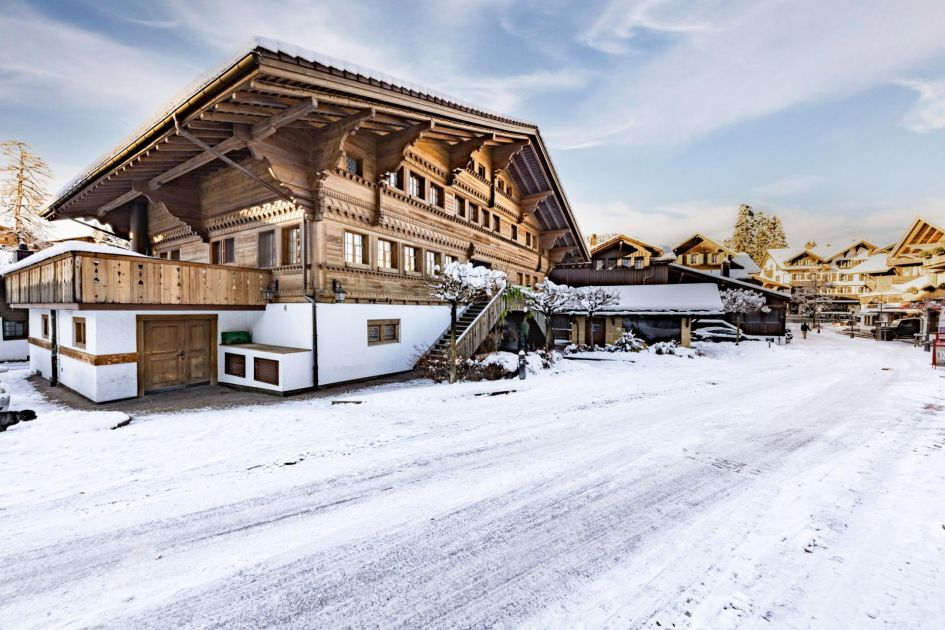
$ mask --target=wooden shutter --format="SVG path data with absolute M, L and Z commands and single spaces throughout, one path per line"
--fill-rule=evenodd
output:
M 238 377 L 245 377 L 246 359 L 245 355 L 227 352 L 224 356 L 224 368 L 225 374 Z
M 279 384 L 279 362 L 275 360 L 256 357 L 254 360 L 254 373 L 256 381 L 278 386 Z

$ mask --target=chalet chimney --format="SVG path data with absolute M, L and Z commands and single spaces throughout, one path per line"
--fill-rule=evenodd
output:
M 812 249 L 818 245 L 815 241 L 808 241 L 805 245 L 805 249 Z
M 589 243 L 590 247 L 596 247 L 599 242 L 599 238 L 597 234 L 596 233 L 592 233 L 589 237 Z
M 15 253 L 17 262 L 26 258 L 33 253 L 24 242 L 20 242 Z
M 730 263 L 727 259 L 722 261 L 721 268 L 721 275 L 724 277 L 730 277 Z

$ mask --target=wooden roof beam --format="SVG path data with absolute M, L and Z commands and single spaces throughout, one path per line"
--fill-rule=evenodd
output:
M 533 215 L 537 210 L 540 204 L 552 194 L 552 190 L 545 190 L 534 194 L 522 197 L 519 204 L 521 212 L 519 220 L 519 224 L 527 218 Z
M 530 140 L 519 140 L 513 142 L 494 147 L 492 150 L 492 169 L 493 173 L 497 174 L 506 170 L 511 162 L 512 158 L 530 144 Z
M 567 254 L 579 248 L 576 246 L 564 246 L 560 247 L 555 247 L 547 251 L 547 254 L 552 264 L 557 264 L 561 262 Z
M 166 183 L 159 189 L 153 189 L 148 185 L 144 185 L 137 189 L 141 195 L 146 196 L 151 203 L 164 205 L 168 212 L 189 227 L 205 242 L 209 240 L 209 233 L 202 216 L 199 192 L 195 186 L 186 187 L 179 182 Z
M 252 140 L 262 140 L 274 134 L 278 128 L 298 120 L 310 113 L 314 112 L 318 107 L 318 102 L 314 97 L 310 97 L 254 125 L 250 134 Z
M 570 233 L 570 229 L 561 229 L 544 232 L 542 232 L 539 237 L 540 248 L 544 250 L 553 249 L 553 246 L 559 238 Z
M 313 144 L 321 149 L 315 157 L 313 166 L 316 172 L 326 171 L 335 167 L 344 152 L 346 139 L 357 132 L 364 123 L 373 119 L 376 113 L 373 107 L 363 110 L 357 111 L 328 124 L 316 131 Z
M 495 133 L 476 136 L 468 140 L 458 142 L 449 146 L 449 160 L 450 180 L 457 173 L 467 168 L 473 158 L 473 154 L 483 148 L 487 142 L 495 140 Z
M 156 189 L 165 184 L 177 178 L 217 159 L 221 155 L 244 148 L 251 134 L 243 126 L 235 126 L 234 135 L 214 146 L 212 151 L 206 150 L 170 169 L 150 180 L 149 185 L 152 189 Z
M 397 171 L 405 159 L 406 152 L 428 132 L 435 127 L 435 122 L 431 119 L 379 137 L 377 143 L 376 170 L 379 180 L 384 179 L 390 173 Z

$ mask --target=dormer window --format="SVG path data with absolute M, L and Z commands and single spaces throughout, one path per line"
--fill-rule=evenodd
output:
M 419 176 L 414 173 L 410 173 L 409 178 L 409 194 L 414 197 L 425 199 L 425 182 L 424 178 Z
M 363 175 L 363 165 L 362 160 L 350 155 L 346 157 L 345 166 L 345 170 L 352 175 L 361 176 Z

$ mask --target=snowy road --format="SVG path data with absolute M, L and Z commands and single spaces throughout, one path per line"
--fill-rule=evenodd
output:
M 13 384 L 19 406 L 40 408 L 40 419 L 0 435 L 0 532 L 0 627 L 365 627 L 868 628 L 940 628 L 945 612 L 945 373 L 931 371 L 925 354 L 900 344 L 883 344 L 828 333 L 770 351 L 763 344 L 717 345 L 697 359 L 628 354 L 635 362 L 566 362 L 557 373 L 526 380 L 446 386 L 390 386 L 344 395 L 363 404 L 332 406 L 328 400 L 298 401 L 249 409 L 153 416 L 112 432 L 113 414 L 56 410 L 36 401 L 24 380 Z M 508 388 L 516 392 L 495 396 L 475 395 Z

